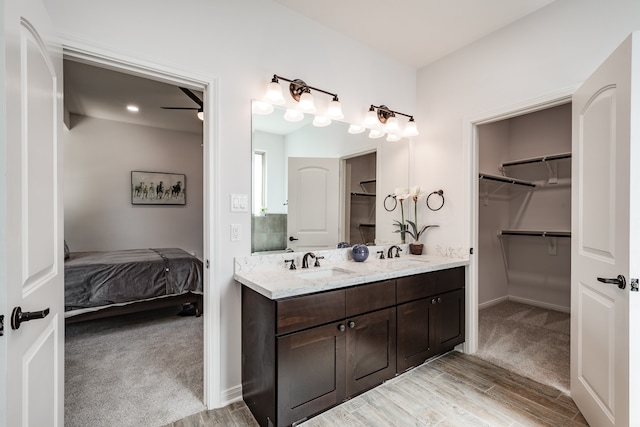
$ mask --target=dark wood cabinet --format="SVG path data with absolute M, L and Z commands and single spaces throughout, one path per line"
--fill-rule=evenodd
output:
M 350 397 L 376 386 L 396 375 L 396 312 L 395 307 L 376 311 L 347 319 L 346 365 L 347 369 L 346 394 Z
M 271 300 L 246 287 L 242 286 L 242 376 L 243 398 L 261 427 L 286 426 L 321 412 L 373 387 L 440 352 L 445 351 L 464 341 L 464 267 L 444 270 L 281 300 Z
M 464 288 L 465 282 L 464 267 L 444 270 L 397 279 L 398 304 L 397 311 L 397 372 L 401 373 L 422 363 L 429 358 L 437 354 L 448 351 L 465 340 L 465 299 Z
M 401 373 L 412 367 L 419 365 L 429 358 L 436 354 L 433 336 L 434 330 L 432 323 L 432 314 L 433 308 L 431 302 L 431 298 L 422 298 L 415 301 L 402 304 L 397 306 L 397 372 Z
M 346 332 L 342 322 L 317 327 L 277 338 L 277 425 L 288 425 L 324 410 L 342 402 L 345 398 L 345 365 L 344 361 Z
M 457 290 L 441 294 L 436 297 L 434 314 L 435 318 L 434 324 L 436 325 L 434 337 L 435 339 L 435 353 L 441 353 L 449 350 L 465 341 L 465 289 L 459 289 Z

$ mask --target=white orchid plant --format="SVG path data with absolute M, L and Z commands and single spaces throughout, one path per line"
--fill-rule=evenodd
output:
M 400 205 L 401 215 L 401 221 L 394 220 L 395 225 L 399 227 L 399 230 L 395 231 L 401 233 L 403 244 L 405 240 L 405 233 L 409 234 L 417 244 L 419 241 L 420 237 L 424 231 L 431 226 L 425 226 L 419 228 L 417 224 L 417 202 L 422 194 L 420 187 L 415 186 L 408 188 L 396 188 L 394 194 L 396 199 Z M 412 199 L 414 203 L 414 221 L 409 220 L 405 220 L 403 202 L 408 199 Z M 411 227 L 411 230 L 407 225 L 408 223 Z

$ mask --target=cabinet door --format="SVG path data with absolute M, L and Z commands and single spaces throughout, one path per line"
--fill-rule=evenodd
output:
M 347 319 L 347 361 L 346 370 L 347 374 L 346 385 L 347 396 L 352 396 L 373 387 L 394 376 L 396 372 L 396 308 L 390 308 Z
M 278 363 L 278 371 L 277 397 L 278 413 L 277 426 L 287 426 L 306 417 L 311 416 L 344 401 L 345 379 L 345 340 L 344 323 L 338 322 L 277 338 Z
M 422 363 L 427 359 L 435 354 L 435 339 L 432 337 L 435 331 L 432 312 L 435 308 L 431 298 L 424 298 L 397 306 L 397 372 L 401 373 L 412 367 L 416 366 Z
M 465 289 L 458 289 L 458 290 L 441 294 L 436 297 L 437 304 L 434 305 L 437 307 L 436 335 L 435 333 L 436 343 L 436 352 L 444 352 L 465 341 Z

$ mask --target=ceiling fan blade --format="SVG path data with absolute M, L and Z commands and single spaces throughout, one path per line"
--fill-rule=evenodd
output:
M 200 110 L 200 108 L 194 107 L 159 107 L 163 109 L 181 110 Z
M 200 106 L 201 109 L 203 107 L 203 103 L 191 90 L 181 87 L 179 88 L 190 98 Z

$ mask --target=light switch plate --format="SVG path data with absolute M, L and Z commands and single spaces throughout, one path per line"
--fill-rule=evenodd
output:
M 231 224 L 231 230 L 230 228 L 231 234 L 231 241 L 240 241 L 241 239 L 241 228 L 240 224 Z
M 248 196 L 245 194 L 231 194 L 231 212 L 248 212 Z

